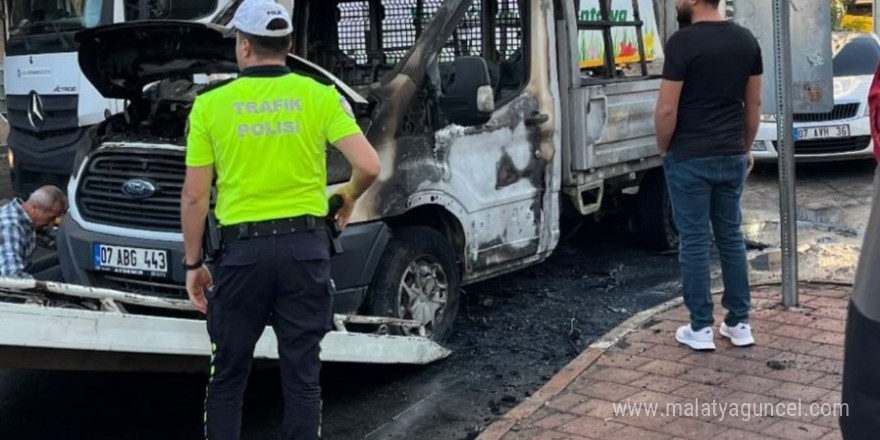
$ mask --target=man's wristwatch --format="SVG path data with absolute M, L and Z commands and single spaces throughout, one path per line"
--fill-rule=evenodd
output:
M 187 271 L 196 270 L 202 267 L 204 263 L 203 259 L 201 258 L 195 263 L 191 265 L 186 263 L 186 258 L 184 258 L 182 262 L 182 263 L 184 267 Z

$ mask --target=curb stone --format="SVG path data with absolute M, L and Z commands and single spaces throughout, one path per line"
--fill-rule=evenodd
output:
M 568 386 L 582 373 L 591 366 L 611 347 L 628 334 L 646 324 L 653 316 L 683 304 L 683 298 L 677 297 L 650 309 L 645 310 L 634 315 L 607 333 L 592 344 L 572 361 L 553 376 L 548 382 L 532 395 L 492 424 L 479 436 L 474 440 L 498 440 L 521 420 L 530 416 Z

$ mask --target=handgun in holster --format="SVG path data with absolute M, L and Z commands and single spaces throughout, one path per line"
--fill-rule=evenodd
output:
M 207 215 L 202 244 L 203 242 L 203 253 L 205 261 L 208 262 L 216 261 L 220 256 L 222 252 L 223 243 L 222 243 L 219 225 L 212 209 Z
M 206 262 L 213 262 L 220 258 L 223 251 L 223 245 L 220 230 L 220 226 L 214 211 L 214 207 L 217 197 L 216 176 L 212 186 L 208 213 L 206 217 L 206 222 L 203 235 L 202 245 L 203 255 Z
M 326 221 L 331 242 L 331 256 L 343 253 L 343 249 L 339 238 L 342 232 L 342 230 L 335 218 L 337 213 L 343 205 L 343 200 L 341 196 L 337 194 L 332 196 L 329 201 L 329 212 Z

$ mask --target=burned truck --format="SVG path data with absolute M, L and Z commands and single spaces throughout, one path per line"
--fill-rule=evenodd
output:
M 333 310 L 339 315 L 387 318 L 420 326 L 382 326 L 365 331 L 423 337 L 438 344 L 449 336 L 457 314 L 462 286 L 543 262 L 559 244 L 563 212 L 585 219 L 610 209 L 625 197 L 636 201 L 632 214 L 644 245 L 665 250 L 677 246 L 677 236 L 654 136 L 653 110 L 661 79 L 654 73 L 662 61 L 662 36 L 650 1 L 612 1 L 627 8 L 623 14 L 596 0 L 410 0 L 296 1 L 292 13 L 295 25 L 294 48 L 287 62 L 293 71 L 335 86 L 351 105 L 360 124 L 382 160 L 382 173 L 358 205 L 341 238 L 344 252 L 332 258 L 332 273 L 337 289 Z M 127 109 L 98 125 L 80 148 L 68 187 L 71 209 L 60 227 L 57 244 L 67 284 L 122 293 L 121 314 L 158 322 L 199 322 L 200 315 L 186 306 L 179 204 L 184 175 L 186 117 L 198 91 L 218 78 L 236 75 L 233 40 L 223 38 L 222 26 L 187 22 L 145 21 L 89 29 L 78 34 L 80 65 L 85 75 L 105 97 L 127 100 Z M 349 179 L 351 171 L 342 155 L 327 146 L 328 195 Z M 629 29 L 624 41 L 615 29 Z M 125 295 L 135 295 L 140 301 L 124 301 Z

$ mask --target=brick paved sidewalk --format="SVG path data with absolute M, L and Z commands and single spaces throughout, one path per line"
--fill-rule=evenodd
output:
M 555 376 L 548 384 L 485 431 L 477 440 L 505 440 L 538 439 L 543 440 L 620 438 L 629 440 L 706 439 L 728 440 L 741 439 L 840 439 L 837 415 L 821 415 L 841 411 L 840 400 L 844 330 L 850 287 L 819 285 L 803 285 L 800 296 L 800 308 L 786 311 L 781 305 L 779 287 L 760 287 L 753 290 L 752 328 L 758 345 L 746 348 L 735 347 L 717 333 L 724 311 L 720 304 L 720 295 L 716 295 L 716 352 L 698 353 L 677 343 L 673 335 L 676 328 L 687 321 L 687 309 L 680 305 L 658 314 L 608 348 L 592 347 Z M 616 414 L 613 403 L 657 403 L 656 415 L 644 415 L 648 405 L 641 406 L 642 416 Z M 677 416 L 664 416 L 667 410 L 678 411 Z M 697 414 L 682 412 L 697 409 Z M 711 410 L 713 398 L 718 404 Z

